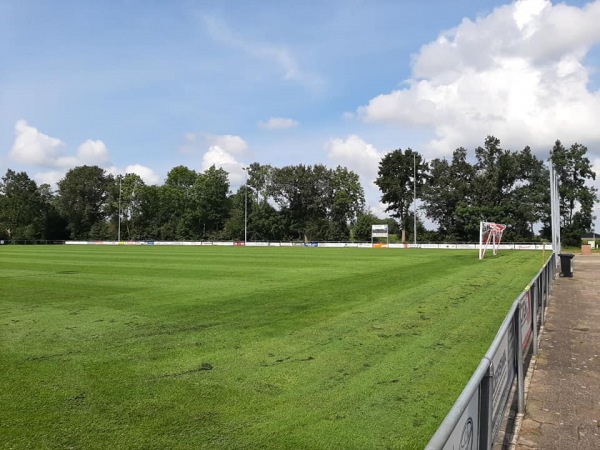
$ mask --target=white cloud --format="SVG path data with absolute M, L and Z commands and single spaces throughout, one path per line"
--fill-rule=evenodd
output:
M 105 144 L 100 140 L 87 140 L 79 146 L 75 155 L 66 155 L 65 144 L 59 139 L 48 136 L 37 129 L 27 124 L 26 120 L 19 120 L 15 126 L 16 138 L 9 156 L 14 161 L 29 166 L 44 168 L 48 170 L 37 173 L 33 177 L 38 184 L 46 183 L 54 187 L 64 176 L 66 170 L 83 165 L 96 165 L 103 168 L 109 173 L 115 175 L 126 173 L 137 173 L 147 185 L 159 184 L 160 180 L 157 174 L 151 168 L 138 164 L 129 165 L 124 171 L 111 164 L 109 152 Z
M 324 146 L 328 152 L 328 158 L 336 165 L 346 166 L 360 175 L 365 180 L 372 183 L 377 176 L 378 164 L 384 154 L 378 151 L 375 147 L 356 135 L 351 135 L 344 139 L 337 138 L 329 140 Z
M 238 163 L 232 155 L 218 146 L 211 146 L 208 150 L 204 155 L 202 161 L 202 170 L 206 170 L 213 165 L 224 168 L 231 165 L 238 164 Z
M 235 135 L 209 135 L 207 139 L 210 146 L 215 146 L 220 148 L 229 153 L 239 154 L 243 153 L 247 150 L 248 146 L 244 139 L 239 136 Z
M 244 139 L 236 135 L 208 135 L 206 138 L 209 147 L 202 157 L 202 163 L 201 167 L 203 171 L 214 165 L 225 170 L 229 173 L 229 180 L 232 186 L 238 186 L 244 183 L 245 176 L 243 168 L 246 164 L 237 159 L 246 155 L 248 151 L 248 146 Z
M 110 158 L 108 150 L 105 144 L 99 140 L 93 141 L 88 139 L 80 145 L 77 151 L 77 156 L 78 164 L 82 164 L 103 166 L 110 162 Z
M 344 139 L 337 138 L 329 140 L 325 145 L 329 159 L 334 166 L 340 165 L 348 168 L 359 175 L 365 194 L 367 205 L 374 213 L 381 216 L 385 208 L 378 201 L 380 193 L 374 183 L 377 176 L 378 166 L 379 162 L 384 155 L 373 146 L 365 141 L 357 135 L 351 135 Z
M 294 53 L 288 46 L 273 44 L 266 42 L 256 42 L 235 34 L 228 26 L 215 17 L 206 15 L 203 17 L 205 26 L 208 33 L 214 40 L 231 48 L 238 49 L 250 57 L 273 65 L 279 68 L 283 75 L 284 80 L 292 81 L 311 88 L 320 88 L 323 84 L 323 80 L 317 74 L 311 73 L 301 68 Z
M 405 87 L 373 98 L 368 104 L 358 109 L 358 113 L 366 122 L 382 122 L 405 126 L 424 126 L 432 129 L 436 137 L 429 142 L 429 151 L 437 155 L 450 153 L 459 146 L 472 147 L 479 145 L 487 135 L 492 134 L 501 139 L 506 147 L 518 149 L 528 145 L 548 150 L 557 138 L 565 142 L 600 143 L 600 128 L 595 123 L 600 115 L 600 93 L 588 89 L 590 69 L 585 66 L 585 58 L 590 48 L 600 43 L 600 0 L 589 3 L 581 8 L 561 4 L 553 5 L 549 0 L 522 0 L 497 8 L 490 14 L 475 21 L 464 19 L 458 27 L 443 34 L 435 41 L 422 47 L 413 60 L 413 78 L 406 81 Z
M 287 118 L 273 117 L 266 121 L 267 122 L 260 121 L 258 125 L 261 128 L 273 130 L 287 129 L 295 127 L 299 124 L 295 119 Z
M 229 181 L 233 186 L 237 186 L 243 183 L 244 177 L 244 172 L 242 168 L 246 165 L 236 160 L 234 156 L 230 153 L 218 146 L 211 146 L 204 155 L 202 161 L 202 171 L 206 170 L 213 165 L 218 168 L 221 168 L 225 170 L 229 173 Z
M 159 184 L 160 180 L 159 176 L 151 169 L 145 166 L 138 164 L 134 164 L 126 167 L 125 173 L 133 173 L 139 175 L 146 185 L 155 185 Z
M 57 186 L 57 183 L 64 177 L 65 173 L 60 171 L 48 171 L 44 172 L 37 173 L 32 177 L 38 185 L 45 184 L 49 184 L 54 190 Z
M 16 137 L 8 158 L 18 163 L 46 167 L 56 167 L 57 161 L 64 152 L 64 144 L 60 139 L 54 138 L 42 133 L 37 129 L 28 125 L 25 120 L 19 120 L 15 125 L 15 133 Z
M 15 126 L 15 140 L 8 157 L 14 161 L 22 164 L 52 169 L 69 169 L 81 165 L 96 165 L 104 167 L 111 162 L 108 150 L 103 142 L 99 140 L 94 141 L 88 139 L 79 146 L 75 156 L 66 155 L 65 145 L 60 139 L 51 137 L 41 132 L 36 128 L 30 125 L 24 120 L 18 120 Z

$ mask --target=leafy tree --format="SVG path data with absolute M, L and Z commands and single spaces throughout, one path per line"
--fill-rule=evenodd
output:
M 431 162 L 430 178 L 424 194 L 425 208 L 429 217 L 439 224 L 439 234 L 447 239 L 457 241 L 477 241 L 479 232 L 479 222 L 483 220 L 504 223 L 508 225 L 504 238 L 515 240 L 530 240 L 534 237 L 533 224 L 539 222 L 544 215 L 544 210 L 548 197 L 547 172 L 543 166 L 543 162 L 533 155 L 529 147 L 517 152 L 502 149 L 499 140 L 492 136 L 488 136 L 483 147 L 479 147 L 475 150 L 476 164 L 470 164 L 467 159 L 467 152 L 463 147 L 455 150 L 451 164 L 444 159 L 438 159 Z
M 246 186 L 241 186 L 236 193 L 229 197 L 230 211 L 229 216 L 224 225 L 223 229 L 225 238 L 233 240 L 242 241 L 244 240 L 244 234 L 246 218 L 246 205 L 245 190 Z M 249 201 L 248 208 L 249 210 L 252 206 L 253 202 Z
M 326 216 L 325 198 L 327 194 L 324 188 L 323 177 L 327 170 L 323 165 L 313 167 L 302 165 L 280 167 L 273 170 L 270 194 L 274 201 L 279 207 L 281 217 L 286 223 L 292 239 L 300 239 L 306 241 L 317 238 L 310 232 L 318 232 L 314 223 Z
M 248 168 L 248 186 L 251 187 L 256 197 L 256 202 L 266 201 L 269 194 L 269 188 L 273 171 L 273 167 L 269 165 L 262 165 L 254 161 Z
M 279 217 L 288 231 L 288 236 L 293 239 L 298 238 L 305 241 L 312 240 L 346 240 L 349 236 L 349 225 L 355 221 L 364 204 L 364 194 L 357 175 L 347 169 L 339 167 L 334 170 L 329 169 L 323 165 L 318 164 L 313 166 L 299 165 L 273 169 L 268 193 L 279 208 Z
M 472 192 L 472 184 L 476 173 L 475 169 L 467 160 L 467 150 L 461 147 L 454 151 L 451 163 L 448 163 L 446 159 L 436 159 L 431 161 L 428 181 L 424 188 L 423 196 L 426 215 L 432 220 L 438 224 L 440 234 L 451 240 L 463 241 L 468 239 L 465 229 L 465 216 L 459 213 L 470 207 L 473 201 Z
M 580 236 L 591 229 L 593 218 L 593 206 L 598 199 L 597 194 L 597 189 L 588 185 L 589 181 L 595 180 L 595 173 L 589 160 L 586 156 L 588 150 L 585 146 L 575 143 L 567 150 L 558 139 L 551 152 L 550 159 L 555 168 L 559 183 L 559 191 L 561 215 L 561 236 L 566 245 L 580 245 Z
M 110 193 L 109 206 L 107 209 L 111 218 L 111 224 L 110 231 L 115 238 L 118 236 L 119 222 L 119 215 L 120 213 L 121 239 L 130 240 L 139 239 L 141 230 L 137 230 L 138 221 L 141 221 L 141 197 L 145 184 L 139 175 L 132 173 L 128 173 L 123 176 L 117 176 L 114 181 L 114 185 L 109 189 Z
M 548 216 L 550 200 L 549 187 L 549 173 L 542 160 L 533 155 L 529 147 L 525 147 L 517 156 L 517 162 L 518 180 L 513 189 L 511 205 L 513 205 L 511 223 L 515 240 L 531 240 L 535 238 L 534 225 L 543 221 Z
M 359 214 L 363 211 L 365 203 L 364 192 L 357 174 L 344 167 L 339 166 L 334 170 L 330 170 L 330 190 L 328 210 L 329 230 L 327 238 L 330 240 L 344 240 L 348 238 L 349 230 L 349 226 L 356 222 Z
M 423 188 L 427 179 L 428 165 L 420 154 L 408 148 L 404 151 L 397 149 L 385 155 L 379 163 L 378 177 L 375 182 L 382 193 L 381 202 L 387 205 L 385 212 L 391 212 L 391 216 L 399 220 L 402 233 L 402 242 L 406 241 L 407 218 L 414 198 L 415 176 L 416 174 L 416 188 L 417 198 L 420 198 Z
M 136 227 L 135 239 L 150 240 L 159 239 L 163 239 L 161 226 L 164 219 L 166 219 L 165 212 L 162 207 L 161 199 L 162 186 L 150 185 L 141 185 L 137 190 L 136 196 L 137 204 L 135 217 Z
M 281 215 L 272 205 L 265 201 L 261 202 L 253 206 L 249 213 L 248 222 L 248 240 L 282 241 L 287 234 L 284 218 Z
M 114 182 L 114 178 L 110 175 L 106 175 L 103 169 L 97 166 L 80 166 L 68 171 L 63 179 L 59 180 L 58 187 L 57 207 L 62 215 L 67 221 L 71 239 L 87 239 L 91 237 L 92 226 L 104 221 L 107 217 L 105 211 L 109 188 Z
M 221 230 L 229 215 L 230 206 L 228 197 L 230 185 L 228 179 L 228 173 L 222 168 L 217 168 L 213 165 L 200 175 L 197 179 L 193 187 L 194 199 L 196 208 L 195 220 L 198 225 L 202 224 L 202 235 L 213 234 Z
M 18 172 L 8 169 L 0 184 L 0 236 L 4 239 L 24 240 L 39 239 L 44 237 L 47 206 L 41 192 L 34 181 L 24 172 Z
M 43 184 L 38 187 L 38 191 L 41 198 L 44 211 L 45 220 L 43 238 L 49 240 L 64 240 L 68 239 L 67 226 L 68 225 L 66 221 L 59 212 L 56 205 L 56 198 L 51 189 L 50 185 L 46 184 Z
M 167 175 L 164 185 L 159 188 L 158 204 L 155 210 L 159 217 L 159 225 L 158 238 L 168 240 L 188 240 L 196 238 L 200 235 L 195 187 L 199 179 L 199 174 L 193 170 L 181 165 L 171 169 Z

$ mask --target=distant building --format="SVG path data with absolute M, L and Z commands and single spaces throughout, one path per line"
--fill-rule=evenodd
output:
M 581 236 L 582 241 L 583 240 L 600 240 L 600 234 L 598 233 L 586 233 Z

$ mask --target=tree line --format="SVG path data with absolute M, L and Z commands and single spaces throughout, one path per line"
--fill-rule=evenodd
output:
M 365 208 L 364 190 L 356 173 L 340 166 L 334 169 L 321 165 L 292 165 L 279 168 L 255 163 L 246 168 L 246 182 L 235 192 L 231 192 L 228 174 L 224 169 L 213 166 L 201 173 L 179 165 L 170 170 L 163 185 L 147 185 L 138 175 L 130 173 L 117 177 L 96 166 L 80 166 L 69 170 L 58 183 L 56 191 L 46 184 L 38 185 L 25 173 L 8 169 L 0 184 L 0 240 L 115 240 L 118 236 L 123 240 L 217 240 L 370 241 L 372 223 L 387 223 L 400 240 L 410 240 L 414 235 L 414 194 L 418 198 L 417 233 L 420 241 L 477 241 L 480 220 L 507 223 L 506 240 L 529 241 L 550 237 L 550 203 L 548 167 L 526 147 L 517 152 L 503 149 L 498 139 L 488 135 L 482 147 L 476 147 L 472 163 L 465 148 L 457 148 L 450 159 L 440 158 L 427 161 L 417 151 L 397 149 L 388 153 L 380 160 L 376 183 L 382 194 L 381 199 L 392 219 L 379 218 Z M 557 140 L 548 159 L 554 164 L 560 183 L 561 223 L 564 242 L 578 245 L 581 233 L 591 230 L 597 191 L 587 183 L 595 178 L 585 146 L 574 144 L 567 148 Z M 437 225 L 437 230 L 426 230 L 423 224 L 425 219 Z

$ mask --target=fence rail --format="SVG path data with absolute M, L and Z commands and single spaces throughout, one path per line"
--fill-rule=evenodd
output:
M 490 347 L 459 397 L 427 445 L 425 450 L 441 450 L 460 449 L 487 450 L 491 449 L 506 413 L 511 390 L 516 386 L 517 406 L 519 414 L 525 411 L 524 379 L 530 359 L 525 357 L 530 353 L 537 355 L 539 330 L 545 319 L 545 312 L 553 279 L 556 271 L 556 254 L 552 254 L 532 281 L 513 303 Z
M 479 243 L 455 242 L 451 243 L 443 242 L 423 242 L 414 244 L 404 243 L 391 243 L 387 244 L 366 242 L 309 242 L 287 241 L 180 241 L 141 240 L 133 241 L 83 240 L 78 241 L 66 240 L 0 240 L 0 245 L 47 245 L 54 244 L 99 245 L 152 245 L 203 246 L 234 246 L 263 247 L 270 246 L 279 247 L 300 246 L 334 248 L 378 248 L 407 249 L 417 248 L 430 249 L 444 249 L 475 250 L 479 249 Z M 551 244 L 545 243 L 503 243 L 498 246 L 498 250 L 552 250 Z

